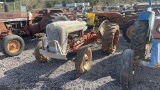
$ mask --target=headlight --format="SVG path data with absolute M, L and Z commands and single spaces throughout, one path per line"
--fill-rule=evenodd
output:
M 160 25 L 158 25 L 157 28 L 157 32 L 160 33 Z

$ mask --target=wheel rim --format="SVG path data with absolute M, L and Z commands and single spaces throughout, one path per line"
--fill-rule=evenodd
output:
M 88 71 L 90 68 L 90 63 L 89 58 L 87 54 L 84 54 L 83 59 L 84 63 L 83 68 Z
M 44 62 L 48 60 L 48 57 L 44 56 L 39 53 L 39 61 Z
M 117 31 L 114 36 L 113 43 L 113 51 L 117 50 L 116 49 L 119 37 L 119 31 Z
M 146 51 L 148 49 L 149 45 L 150 44 L 146 44 L 145 47 Z
M 146 56 L 148 52 L 149 46 L 149 44 L 146 44 L 145 47 L 145 54 L 144 52 L 145 56 Z
M 40 55 L 39 49 L 42 49 L 42 42 L 39 42 L 35 49 L 35 53 L 34 51 L 35 55 L 35 58 L 39 61 L 43 63 L 48 61 L 49 58 L 45 56 L 44 57 L 41 53 Z
M 9 51 L 9 52 L 14 53 L 18 52 L 20 49 L 20 42 L 17 40 L 12 40 L 8 43 L 7 47 Z
M 127 29 L 127 33 L 126 33 L 128 38 L 130 38 L 131 39 L 133 27 L 133 25 L 129 26 L 129 28 Z
M 101 45 L 102 43 L 102 39 L 97 39 L 96 43 L 97 45 Z

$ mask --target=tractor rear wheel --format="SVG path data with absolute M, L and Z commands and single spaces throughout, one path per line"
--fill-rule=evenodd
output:
M 53 22 L 60 21 L 68 21 L 68 18 L 62 14 L 58 13 L 53 13 L 55 14 L 50 15 L 46 21 L 46 26 L 51 23 Z
M 101 28 L 100 32 L 102 36 L 102 48 L 101 48 L 103 52 L 108 54 L 113 53 L 116 49 L 120 34 L 119 26 L 115 23 L 110 23 L 106 21 L 102 22 L 102 24 L 100 26 L 100 30 Z
M 78 72 L 82 74 L 88 71 L 89 69 L 90 71 L 92 58 L 92 53 L 91 48 L 87 47 L 82 47 L 78 52 L 75 59 L 75 67 Z
M 122 55 L 122 60 L 121 67 L 122 65 L 120 72 L 120 81 L 122 85 L 123 89 L 124 90 L 130 90 L 132 86 L 133 82 L 134 74 L 134 65 L 133 67 L 134 63 L 133 65 L 134 59 L 134 51 L 130 49 L 126 49 L 126 51 L 125 49 Z
M 40 55 L 39 49 L 42 49 L 42 41 L 38 42 L 38 43 L 34 51 L 34 55 L 36 59 L 37 60 L 42 63 L 44 63 L 48 61 L 48 58 L 45 56 L 41 54 Z
M 19 36 L 11 34 L 12 35 L 8 35 L 6 36 L 2 39 L 2 43 L 1 47 L 2 53 L 8 56 L 16 56 L 20 54 L 24 49 L 25 45 L 24 40 Z
M 145 58 L 146 54 L 146 50 L 148 49 L 149 40 L 148 39 L 148 21 L 136 21 L 134 25 L 131 39 L 131 50 L 132 48 L 135 52 L 135 55 L 140 57 L 141 58 Z
M 130 43 L 131 42 L 131 38 L 133 29 L 133 25 L 135 22 L 135 20 L 130 20 L 132 21 L 127 22 L 124 26 L 122 30 L 123 36 L 126 41 Z

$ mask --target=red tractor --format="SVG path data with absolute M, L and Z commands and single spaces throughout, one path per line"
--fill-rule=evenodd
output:
M 36 10 L 29 12 L 1 12 L 0 15 L 0 28 L 1 26 L 0 33 L 0 40 L 2 40 L 1 45 L 2 51 L 5 55 L 10 56 L 15 56 L 20 54 L 23 50 L 25 46 L 24 39 L 23 41 L 22 37 L 31 36 L 32 36 L 38 33 L 45 32 L 46 25 L 52 22 L 59 21 L 66 21 L 68 20 L 66 16 L 63 15 L 63 11 L 59 9 L 45 9 L 41 10 Z

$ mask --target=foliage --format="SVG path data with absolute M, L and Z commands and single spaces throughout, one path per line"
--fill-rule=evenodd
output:
M 52 2 L 51 1 L 47 1 L 49 2 L 46 2 L 46 7 L 48 8 L 52 8 L 54 6 Z
M 42 0 L 22 0 L 22 5 L 27 7 L 28 11 L 29 10 L 40 8 L 43 8 L 44 6 L 44 2 L 43 4 Z

